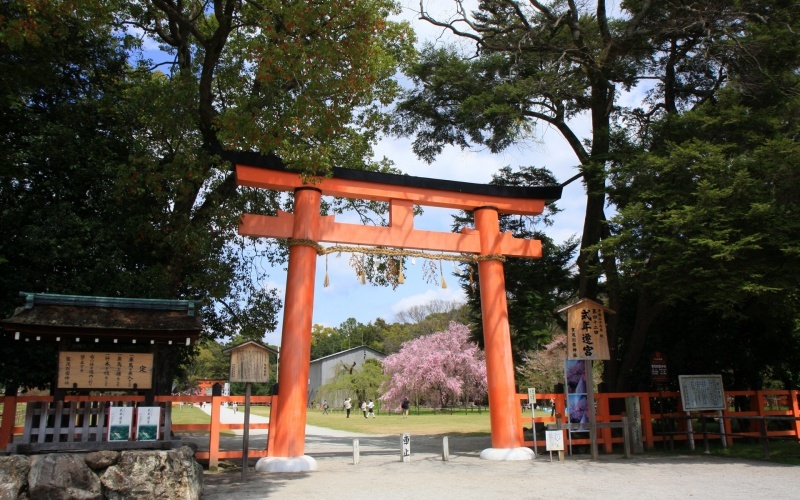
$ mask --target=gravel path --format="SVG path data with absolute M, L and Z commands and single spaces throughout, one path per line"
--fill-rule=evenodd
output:
M 253 472 L 254 459 L 244 482 L 239 468 L 205 474 L 204 499 L 329 498 L 336 496 L 351 500 L 430 498 L 484 499 L 489 498 L 606 499 L 683 499 L 687 498 L 724 499 L 799 498 L 800 468 L 756 461 L 734 460 L 702 455 L 640 455 L 628 460 L 618 455 L 603 455 L 595 462 L 586 455 L 573 455 L 560 463 L 544 452 L 534 460 L 519 462 L 494 462 L 479 459 L 480 451 L 491 446 L 489 436 L 449 436 L 450 461 L 442 461 L 442 438 L 434 436 L 411 436 L 411 463 L 400 462 L 400 436 L 359 435 L 308 426 L 305 452 L 317 460 L 318 470 L 313 472 L 281 474 Z M 353 466 L 353 439 L 359 439 L 360 463 Z M 241 447 L 241 437 L 224 438 L 223 447 Z M 265 445 L 265 436 L 250 436 L 251 448 Z

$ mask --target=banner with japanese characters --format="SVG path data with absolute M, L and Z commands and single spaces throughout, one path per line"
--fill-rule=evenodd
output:
M 72 351 L 63 351 L 59 353 L 58 376 L 58 388 L 73 389 L 114 389 L 127 390 L 152 388 L 153 353 L 127 353 Z
M 568 311 L 567 321 L 568 325 L 567 338 L 568 347 L 567 358 L 571 360 L 610 360 L 604 313 L 608 310 L 604 306 L 588 299 L 584 299 L 564 309 Z
M 131 432 L 133 409 L 132 407 L 109 407 L 109 420 L 107 441 L 126 441 L 130 440 Z
M 159 439 L 160 407 L 137 407 L 137 441 L 155 441 Z

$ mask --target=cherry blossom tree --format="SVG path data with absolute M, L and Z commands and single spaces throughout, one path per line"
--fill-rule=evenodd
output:
M 470 331 L 465 325 L 451 321 L 447 330 L 421 337 L 405 342 L 399 352 L 384 359 L 384 370 L 389 379 L 384 385 L 381 399 L 388 408 L 398 407 L 405 396 L 418 405 L 422 400 L 437 406 L 445 406 L 484 398 L 487 392 L 486 367 L 484 354 L 475 343 L 469 341 Z

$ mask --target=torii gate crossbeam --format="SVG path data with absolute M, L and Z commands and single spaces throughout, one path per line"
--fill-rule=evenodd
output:
M 317 466 L 312 458 L 304 455 L 305 430 L 313 303 L 317 252 L 313 245 L 323 242 L 344 243 L 474 254 L 485 257 L 478 262 L 489 394 L 492 446 L 481 454 L 482 458 L 501 460 L 532 459 L 533 451 L 522 446 L 520 434 L 521 417 L 515 396 L 514 371 L 510 339 L 502 256 L 541 258 L 541 243 L 536 240 L 519 239 L 500 232 L 499 214 L 540 214 L 546 201 L 560 198 L 561 187 L 515 188 L 473 184 L 334 168 L 334 178 L 316 178 L 305 184 L 300 174 L 269 166 L 251 155 L 235 158 L 238 185 L 295 192 L 294 213 L 279 212 L 275 217 L 245 214 L 239 228 L 240 234 L 257 237 L 289 238 L 310 243 L 292 245 L 290 249 L 279 371 L 280 386 L 277 404 L 272 407 L 268 454 L 255 468 L 262 471 L 286 471 L 313 470 Z M 335 222 L 334 216 L 319 216 L 322 195 L 383 201 L 390 204 L 390 223 L 387 228 Z M 433 206 L 474 211 L 476 229 L 465 229 L 459 234 L 416 230 L 413 226 L 413 205 Z

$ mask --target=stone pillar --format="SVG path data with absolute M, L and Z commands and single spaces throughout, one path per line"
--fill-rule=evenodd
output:
M 520 408 L 515 397 L 514 368 L 511 346 L 503 263 L 496 259 L 482 260 L 478 263 L 489 398 L 492 447 L 483 451 L 480 456 L 484 459 L 495 460 L 526 460 L 534 457 L 533 451 L 522 445 Z M 481 249 L 481 256 L 500 254 L 500 232 L 498 211 L 492 207 L 482 207 L 474 211 L 475 226 L 480 235 Z
M 313 308 L 317 250 L 310 245 L 296 244 L 290 247 L 284 311 L 279 372 L 278 377 L 280 381 L 279 402 L 271 414 L 270 434 L 274 433 L 274 440 L 270 439 L 268 457 L 260 459 L 256 465 L 256 471 L 267 472 L 287 472 L 316 470 L 317 466 L 313 458 L 304 455 L 304 449 Z M 317 241 L 320 221 L 319 213 L 321 192 L 314 188 L 299 188 L 295 192 L 293 228 L 292 240 Z

